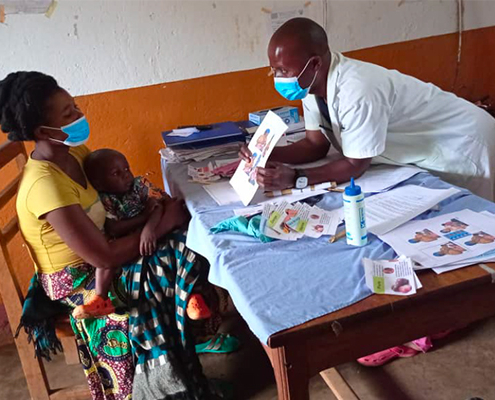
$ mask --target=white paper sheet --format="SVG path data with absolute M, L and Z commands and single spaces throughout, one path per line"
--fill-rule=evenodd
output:
M 421 172 L 426 172 L 418 167 L 403 166 L 405 167 L 389 165 L 376 165 L 378 166 L 373 166 L 368 170 L 359 178 L 355 180 L 355 184 L 360 186 L 363 193 L 378 193 L 386 190 L 404 181 Z M 339 185 L 339 188 L 343 189 L 350 184 L 348 183 Z
M 365 272 L 365 281 L 369 289 L 378 294 L 386 294 L 406 296 L 415 294 L 417 289 L 422 287 L 413 269 L 413 264 L 410 258 L 402 256 L 395 260 L 372 260 L 367 258 L 363 258 L 363 265 Z
M 475 264 L 491 262 L 495 262 L 495 250 L 493 250 L 482 254 L 482 255 L 463 261 L 455 262 L 451 264 L 446 265 L 442 267 L 433 268 L 433 271 L 438 274 L 451 271 L 469 266 Z M 487 216 L 494 219 L 495 224 L 495 214 L 488 211 L 481 211 L 480 214 Z
M 46 13 L 52 2 L 52 0 L 4 0 L 0 2 L 0 3 L 5 6 L 5 14 L 42 14 Z
M 300 6 L 291 7 L 289 6 L 280 6 L 275 2 L 276 7 L 267 15 L 268 31 L 270 33 L 269 37 L 281 26 L 287 21 L 291 19 L 296 17 L 300 17 L 304 16 L 304 7 Z
M 239 216 L 243 216 L 248 217 L 261 213 L 263 210 L 264 205 L 255 205 L 257 206 L 253 206 L 232 210 L 234 211 L 234 215 Z
M 309 218 L 308 227 L 306 228 L 305 235 L 310 237 L 317 238 L 323 235 L 334 235 L 340 222 L 342 221 L 343 217 L 342 209 L 338 209 L 330 211 L 320 209 L 319 207 L 313 206 L 309 214 Z
M 250 142 L 248 146 L 252 153 L 251 161 L 248 163 L 242 160 L 230 182 L 236 192 L 245 206 L 249 205 L 258 190 L 259 186 L 256 180 L 256 173 L 257 167 L 264 167 L 273 149 L 288 127 L 281 118 L 271 111 L 269 111 Z
M 466 209 L 461 211 L 448 214 L 426 220 L 412 221 L 393 231 L 379 237 L 380 239 L 390 245 L 396 252 L 410 257 L 419 264 L 415 269 L 421 269 L 451 265 L 455 263 L 462 266 L 461 262 L 469 260 L 495 250 L 495 225 L 492 218 L 488 218 L 481 214 Z
M 382 235 L 398 227 L 431 208 L 443 200 L 460 191 L 454 188 L 446 189 L 432 189 L 414 185 L 407 185 L 395 189 L 366 198 L 365 203 L 366 222 L 368 231 L 377 235 Z
M 240 197 L 228 182 L 218 182 L 203 187 L 212 198 L 216 201 L 218 205 L 226 205 L 242 201 Z M 328 193 L 327 190 L 322 189 L 311 192 L 283 196 L 283 199 L 291 203 L 297 201 L 301 201 L 307 198 L 318 195 Z M 258 191 L 251 202 L 254 205 L 262 205 L 266 203 L 270 203 L 276 201 L 277 198 L 265 196 L 262 191 Z M 278 198 L 280 201 L 282 198 Z
M 241 201 L 240 197 L 232 187 L 228 181 L 224 181 L 222 182 L 214 183 L 209 185 L 203 186 L 204 190 L 213 198 L 218 205 L 226 205 L 234 203 Z
M 198 133 L 199 131 L 197 128 L 193 127 L 188 127 L 190 128 L 173 129 L 171 133 L 167 134 L 167 136 L 174 137 L 188 137 L 195 133 Z

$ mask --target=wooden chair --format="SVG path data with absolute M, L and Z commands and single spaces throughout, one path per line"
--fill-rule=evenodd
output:
M 15 342 L 32 400 L 80 400 L 91 398 L 88 385 L 79 385 L 55 390 L 51 389 L 41 360 L 34 357 L 34 348 L 32 343 L 28 343 L 26 335 L 22 330 Z M 8 249 L 8 244 L 19 231 L 18 220 L 15 215 L 5 226 L 0 227 L 0 293 L 2 297 L 13 334 L 18 326 L 22 312 L 22 306 L 25 299 L 13 268 L 12 259 Z M 15 195 L 21 178 L 22 170 L 27 160 L 26 148 L 22 142 L 7 142 L 0 144 L 0 170 L 15 159 L 19 173 L 0 193 L 0 212 Z M 57 335 L 61 340 L 66 358 L 68 364 L 80 363 L 74 336 L 67 317 L 57 322 Z

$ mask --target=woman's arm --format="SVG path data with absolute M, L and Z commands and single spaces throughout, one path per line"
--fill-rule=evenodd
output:
M 107 218 L 105 222 L 105 232 L 112 238 L 119 238 L 135 231 L 142 228 L 146 223 L 149 217 L 145 213 L 141 213 L 141 214 L 133 218 L 128 219 L 124 220 L 118 220 Z
M 96 268 L 116 268 L 130 262 L 139 256 L 140 231 L 110 242 L 91 220 L 79 205 L 72 205 L 51 211 L 44 216 L 66 244 L 84 260 Z M 187 212 L 179 201 L 172 201 L 169 205 L 156 229 L 157 236 L 161 237 L 179 227 L 187 221 Z
M 76 253 L 84 260 L 91 265 L 97 268 L 115 268 L 127 263 L 139 256 L 139 244 L 140 232 L 135 233 L 114 241 L 110 242 L 87 215 L 80 205 L 72 205 L 54 210 L 46 214 L 45 218 L 60 236 L 63 241 Z
M 157 207 L 161 207 L 161 202 L 153 198 L 149 198 L 147 201 L 146 206 L 142 213 L 135 217 L 123 220 L 119 220 L 107 218 L 105 224 L 105 231 L 109 236 L 113 238 L 118 238 L 129 234 L 139 229 L 143 228 L 154 212 Z M 153 227 L 156 228 L 157 224 Z M 161 210 L 160 215 L 161 217 Z

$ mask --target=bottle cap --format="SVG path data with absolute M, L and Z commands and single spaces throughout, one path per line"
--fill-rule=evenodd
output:
M 362 187 L 355 185 L 354 179 L 352 176 L 351 179 L 350 185 L 345 188 L 345 195 L 350 196 L 356 196 L 361 194 L 361 188 Z

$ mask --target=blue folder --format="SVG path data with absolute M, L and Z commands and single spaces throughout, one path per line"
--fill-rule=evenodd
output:
M 182 147 L 201 148 L 238 141 L 245 141 L 245 135 L 236 123 L 232 122 L 221 122 L 223 123 L 212 124 L 212 129 L 200 131 L 187 137 L 167 136 L 173 131 L 168 131 L 162 132 L 162 138 L 167 147 Z

